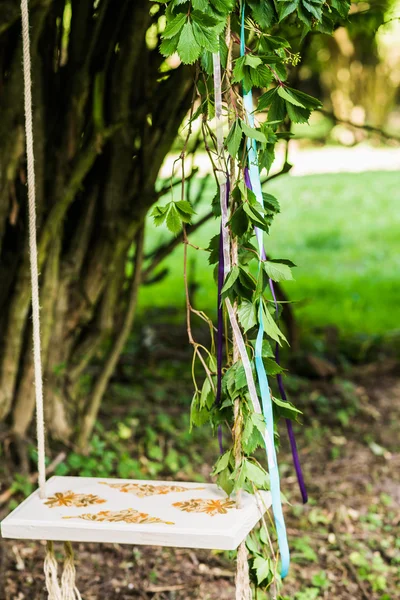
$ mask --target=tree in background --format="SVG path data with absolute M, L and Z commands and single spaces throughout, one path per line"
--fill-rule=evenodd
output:
M 400 57 L 395 45 L 399 24 L 400 5 L 398 0 L 373 0 L 369 3 L 353 2 L 348 21 L 331 35 L 310 36 L 304 41 L 303 62 L 299 74 L 305 87 L 325 98 L 327 102 L 325 108 L 332 111 L 339 120 L 349 120 L 360 126 L 366 124 L 387 129 L 398 98 Z M 366 136 L 360 133 L 360 139 Z
M 128 253 L 137 239 L 137 269 L 140 270 L 143 220 L 148 209 L 156 199 L 155 183 L 160 167 L 174 140 L 192 98 L 190 70 L 166 66 L 158 50 L 158 16 L 149 1 L 103 0 L 40 0 L 31 2 L 34 121 L 37 182 L 39 267 L 41 274 L 42 335 L 47 421 L 51 436 L 67 439 L 77 418 L 83 418 L 82 444 L 90 434 L 104 388 L 130 326 L 136 297 L 137 280 L 127 288 L 125 275 Z M 0 388 L 0 420 L 11 418 L 15 438 L 24 438 L 32 419 L 34 408 L 33 368 L 31 346 L 30 292 L 27 228 L 21 33 L 18 2 L 11 0 L 0 5 Z M 85 369 L 104 343 L 113 335 L 120 342 L 112 347 L 107 370 L 87 389 L 82 389 Z
M 73 424 L 82 422 L 80 442 L 83 447 L 91 433 L 106 386 L 131 328 L 141 271 L 143 239 L 143 224 L 146 213 L 159 196 L 154 187 L 162 163 L 192 102 L 194 67 L 179 67 L 175 58 L 165 61 L 159 52 L 159 37 L 166 24 L 159 5 L 145 0 L 31 0 L 32 28 L 34 119 L 37 182 L 43 349 L 49 435 L 65 439 L 71 435 Z M 0 7 L 0 306 L 0 419 L 10 421 L 16 440 L 24 440 L 32 419 L 34 406 L 30 310 L 30 289 L 27 232 L 21 41 L 18 2 L 4 0 Z M 319 50 L 337 52 L 340 36 L 352 39 L 356 34 L 363 39 L 352 19 L 332 37 L 328 35 L 302 32 L 290 14 L 279 27 L 302 56 L 302 67 L 289 69 L 290 84 L 320 96 L 321 86 L 331 98 L 342 86 L 339 80 L 340 58 L 321 64 Z M 368 42 L 353 44 L 357 49 L 357 62 L 377 64 L 376 52 L 363 51 L 370 48 L 391 1 L 387 0 L 372 5 L 372 12 L 360 15 L 368 24 Z M 94 381 L 86 374 L 93 357 L 101 357 L 105 366 Z M 131 269 L 133 248 L 137 248 L 133 278 L 125 276 Z M 156 256 L 156 262 L 178 243 L 173 241 Z M 342 118 L 352 115 L 340 113 L 340 105 L 332 104 Z M 359 2 L 351 8 L 357 18 Z

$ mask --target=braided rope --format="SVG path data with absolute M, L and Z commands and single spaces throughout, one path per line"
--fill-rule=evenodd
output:
M 36 217 L 36 198 L 33 133 L 32 86 L 29 23 L 29 15 L 28 0 L 21 0 L 21 11 L 23 54 L 24 99 L 27 166 L 29 220 L 29 243 L 32 297 L 33 345 L 35 388 L 38 459 L 38 472 L 39 494 L 41 499 L 46 498 L 45 434 L 43 384 L 41 354 L 39 289 L 38 257 L 37 246 Z M 71 543 L 64 542 L 65 559 L 61 582 L 61 588 L 58 578 L 58 569 L 57 562 L 54 552 L 53 542 L 47 542 L 47 549 L 44 564 L 45 581 L 48 594 L 48 600 L 83 600 L 75 584 L 75 573 L 74 558 Z
M 82 600 L 80 593 L 76 586 L 76 573 L 74 561 L 74 555 L 71 543 L 69 542 L 64 542 L 64 549 L 65 555 L 64 566 L 61 581 L 61 588 L 62 600 Z
M 23 56 L 24 98 L 27 165 L 28 196 L 29 214 L 29 241 L 32 299 L 33 347 L 36 407 L 37 441 L 38 452 L 39 494 L 42 499 L 46 497 L 45 443 L 43 387 L 41 356 L 40 321 L 39 292 L 39 282 L 37 248 L 36 231 L 36 202 L 33 133 L 31 60 L 30 51 L 29 17 L 28 0 L 21 0 Z
M 235 600 L 252 600 L 252 593 L 250 585 L 249 571 L 248 560 L 248 554 L 245 541 L 240 544 L 238 551 L 237 560 L 236 585 L 236 591 Z
M 44 570 L 46 587 L 48 594 L 48 600 L 63 600 L 60 585 L 58 579 L 58 567 L 56 558 L 54 552 L 54 547 L 53 542 L 49 541 L 47 544 L 47 548 L 46 555 L 44 563 Z

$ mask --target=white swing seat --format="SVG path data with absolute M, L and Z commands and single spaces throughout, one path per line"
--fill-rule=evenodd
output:
M 47 499 L 41 500 L 37 490 L 32 494 L 8 516 L 1 523 L 2 538 L 37 540 L 112 543 L 226 550 L 236 549 L 270 506 L 270 493 L 261 492 L 255 496 L 242 491 L 240 510 L 236 508 L 234 497 L 229 498 L 217 485 L 189 482 L 155 481 L 55 476 L 47 481 Z

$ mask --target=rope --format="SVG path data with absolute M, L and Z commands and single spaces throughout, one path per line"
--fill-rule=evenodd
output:
M 44 564 L 44 569 L 46 588 L 48 592 L 48 600 L 63 600 L 59 583 L 58 578 L 58 567 L 56 558 L 54 552 L 54 547 L 53 542 L 49 541 L 47 544 L 47 550 L 45 559 Z
M 32 86 L 30 46 L 28 0 L 21 0 L 23 55 L 24 94 L 27 170 L 29 217 L 29 241 L 32 299 L 33 341 L 34 370 L 35 384 L 38 461 L 38 472 L 39 494 L 42 499 L 46 497 L 45 445 L 44 407 L 43 396 L 43 386 L 41 356 L 40 323 L 39 296 L 39 282 L 36 231 L 36 202 L 34 156 L 33 141 L 32 96 L 31 90 Z
M 36 198 L 33 133 L 32 87 L 28 0 L 21 0 L 21 10 L 23 54 L 24 99 L 27 165 L 29 221 L 29 242 L 32 300 L 33 340 L 33 346 L 37 431 L 39 496 L 43 500 L 46 496 L 45 435 L 43 385 L 41 355 L 40 320 L 39 284 L 36 221 Z M 48 593 L 48 600 L 82 600 L 80 594 L 75 585 L 75 568 L 72 547 L 69 542 L 65 542 L 65 559 L 60 588 L 57 563 L 54 551 L 53 542 L 47 542 L 47 550 L 44 565 L 45 580 Z
M 64 549 L 65 555 L 64 566 L 61 581 L 61 588 L 62 600 L 83 600 L 76 586 L 76 573 L 74 561 L 74 555 L 71 543 L 69 542 L 64 542 Z
M 249 572 L 248 559 L 248 554 L 245 541 L 240 544 L 238 551 L 237 560 L 236 585 L 236 593 L 235 600 L 252 600 L 252 594 L 250 584 Z

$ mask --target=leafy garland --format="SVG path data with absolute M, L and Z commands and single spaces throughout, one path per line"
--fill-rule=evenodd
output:
M 190 116 L 187 138 L 181 155 L 183 182 L 181 199 L 154 209 L 153 215 L 156 225 L 164 223 L 176 235 L 183 227 L 185 258 L 185 277 L 189 339 L 194 349 L 193 366 L 194 394 L 191 409 L 191 424 L 198 427 L 210 422 L 214 431 L 227 426 L 233 434 L 232 445 L 218 458 L 213 472 L 220 486 L 229 494 L 243 489 L 250 492 L 268 487 L 268 474 L 254 455 L 257 448 L 264 447 L 265 422 L 263 416 L 254 412 L 249 396 L 245 369 L 227 333 L 226 363 L 221 382 L 219 378 L 213 324 L 207 316 L 191 306 L 187 282 L 186 263 L 188 240 L 185 229 L 195 211 L 185 198 L 184 159 L 194 120 L 200 119 L 206 148 L 212 162 L 217 182 L 221 183 L 217 143 L 210 121 L 215 117 L 213 78 L 213 55 L 218 54 L 224 68 L 223 78 L 224 118 L 229 124 L 229 132 L 224 143 L 230 176 L 229 213 L 228 227 L 236 257 L 221 290 L 221 301 L 228 299 L 235 309 L 246 343 L 253 370 L 257 328 L 261 319 L 267 338 L 263 342 L 262 359 L 268 376 L 280 375 L 283 371 L 271 346 L 272 341 L 280 345 L 287 341 L 279 327 L 274 300 L 267 293 L 270 280 L 277 282 L 291 280 L 294 264 L 287 259 L 261 260 L 262 268 L 257 271 L 253 263 L 260 261 L 259 251 L 252 242 L 255 227 L 268 234 L 275 215 L 280 212 L 279 201 L 269 193 L 263 193 L 263 207 L 246 183 L 245 173 L 248 160 L 248 139 L 256 142 L 259 167 L 268 173 L 274 161 L 276 143 L 290 137 L 290 123 L 307 123 L 311 113 L 322 105 L 318 100 L 288 85 L 288 71 L 296 68 L 301 59 L 300 52 L 292 52 L 293 43 L 298 45 L 311 32 L 332 33 L 336 25 L 346 19 L 350 6 L 349 0 L 156 0 L 158 5 L 165 5 L 165 23 L 160 51 L 166 59 L 176 52 L 183 64 L 196 64 L 194 100 Z M 248 536 L 247 547 L 250 553 L 250 575 L 255 585 L 264 590 L 270 588 L 275 596 L 279 583 L 276 554 L 264 521 L 264 527 Z M 193 313 L 207 322 L 210 328 L 211 344 L 209 349 L 193 340 L 191 317 Z M 255 127 L 248 123 L 241 96 L 242 88 L 245 93 L 256 90 L 255 114 L 264 113 L 263 118 Z M 285 398 L 272 397 L 274 417 L 296 420 L 300 412 Z M 220 259 L 220 235 L 211 240 L 208 248 L 210 265 L 218 264 Z M 238 56 L 242 9 L 246 16 L 246 35 L 244 56 Z M 204 382 L 198 384 L 195 369 L 195 362 L 199 360 L 205 372 Z M 212 205 L 216 216 L 221 216 L 219 204 L 216 200 Z M 269 551 L 267 556 L 263 550 L 266 545 Z

